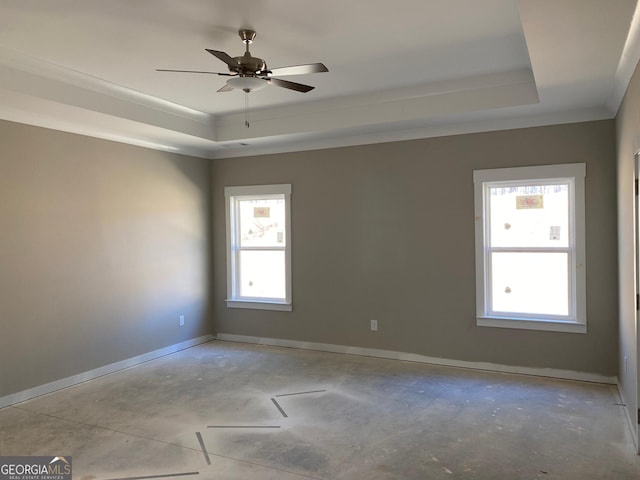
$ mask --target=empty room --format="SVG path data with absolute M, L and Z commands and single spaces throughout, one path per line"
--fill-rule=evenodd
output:
M 640 479 L 640 378 L 638 176 L 640 165 L 640 9 L 637 0 L 418 0 L 380 1 L 220 0 L 0 1 L 0 480 L 281 479 Z

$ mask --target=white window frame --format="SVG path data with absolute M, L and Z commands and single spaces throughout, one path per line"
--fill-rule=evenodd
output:
M 225 187 L 224 192 L 225 198 L 226 220 L 227 272 L 227 293 L 226 306 L 232 308 L 241 308 L 286 311 L 292 311 L 291 262 L 291 223 L 290 206 L 291 184 L 275 184 L 273 185 L 240 186 Z M 285 247 L 260 248 L 260 250 L 283 250 L 285 254 L 285 288 L 286 294 L 285 298 L 267 298 L 243 297 L 239 295 L 239 290 L 237 269 L 239 254 L 241 250 L 238 238 L 237 202 L 241 200 L 264 199 L 270 198 L 284 198 L 285 204 Z
M 475 229 L 476 257 L 476 314 L 478 326 L 552 331 L 576 333 L 587 333 L 586 306 L 586 262 L 585 239 L 585 185 L 586 167 L 585 163 L 538 166 L 506 168 L 474 171 Z M 552 184 L 556 182 L 569 183 L 569 245 L 566 250 L 569 254 L 569 288 L 570 314 L 565 317 L 556 317 L 549 315 L 533 315 L 513 313 L 497 314 L 491 311 L 490 287 L 491 277 L 489 238 L 490 234 L 489 188 L 502 185 L 508 186 L 517 185 Z

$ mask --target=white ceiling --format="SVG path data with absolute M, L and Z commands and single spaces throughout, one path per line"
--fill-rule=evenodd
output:
M 478 131 L 610 118 L 615 115 L 630 77 L 640 57 L 640 36 L 635 15 L 637 0 L 363 0 L 108 0 L 0 0 L 0 118 L 154 148 L 212 158 L 379 142 Z M 252 54 L 266 60 L 270 68 L 313 62 L 325 62 L 330 72 L 283 78 L 317 87 L 307 94 L 270 86 L 248 95 L 250 128 L 245 127 L 245 94 L 239 91 L 216 93 L 227 78 L 213 75 L 157 72 L 156 68 L 227 72 L 225 64 L 206 52 L 205 48 L 225 51 L 235 57 L 245 50 L 237 32 L 239 28 L 254 28 L 258 35 L 251 47 Z

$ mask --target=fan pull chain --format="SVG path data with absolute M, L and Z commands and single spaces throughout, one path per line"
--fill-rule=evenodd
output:
M 246 128 L 250 128 L 249 113 L 249 92 L 245 92 L 245 124 Z

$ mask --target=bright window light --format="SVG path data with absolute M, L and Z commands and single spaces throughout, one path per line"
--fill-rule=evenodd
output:
M 584 181 L 586 170 L 585 163 L 474 171 L 476 223 L 476 255 L 477 323 L 481 326 L 536 329 L 584 333 L 586 329 L 585 252 L 584 223 Z

